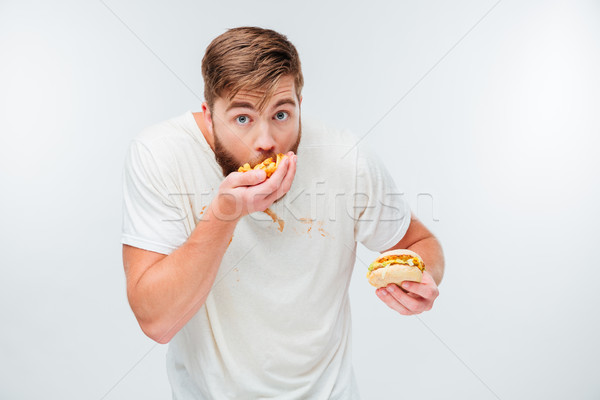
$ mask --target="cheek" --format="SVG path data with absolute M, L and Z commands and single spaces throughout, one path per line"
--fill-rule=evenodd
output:
M 221 145 L 231 157 L 235 158 L 236 161 L 240 161 L 245 160 L 249 157 L 250 153 L 250 144 L 244 142 L 242 136 L 234 131 L 223 126 L 218 131 L 218 135 L 220 139 Z
M 298 136 L 299 125 L 296 121 L 296 123 L 291 125 L 283 129 L 280 136 L 278 136 L 282 138 L 280 145 L 284 147 L 288 148 L 293 145 L 296 141 Z
M 233 156 L 238 160 L 247 160 L 251 156 L 250 145 L 245 143 L 240 139 L 234 137 L 230 139 L 232 140 L 229 142 L 228 149 Z

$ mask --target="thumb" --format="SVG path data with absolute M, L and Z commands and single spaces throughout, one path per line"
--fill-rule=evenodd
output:
M 251 186 L 256 185 L 262 182 L 266 179 L 266 172 L 262 170 L 253 170 L 245 172 L 235 172 L 231 175 L 236 174 L 235 180 L 232 182 L 234 187 L 241 186 Z

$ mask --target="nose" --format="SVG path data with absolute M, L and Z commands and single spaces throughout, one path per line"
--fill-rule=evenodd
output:
M 257 126 L 258 134 L 257 138 L 255 142 L 255 150 L 258 152 L 268 153 L 274 151 L 276 144 L 275 140 L 273 136 L 270 128 L 268 124 L 261 124 Z

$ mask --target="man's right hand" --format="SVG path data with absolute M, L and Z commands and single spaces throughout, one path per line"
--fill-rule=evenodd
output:
M 248 214 L 258 211 L 263 211 L 289 191 L 296 172 L 296 155 L 290 151 L 280 163 L 276 171 L 267 180 L 265 171 L 259 170 L 254 170 L 246 172 L 234 172 L 228 175 L 219 187 L 218 192 L 211 205 L 213 216 L 223 220 L 238 220 Z
M 205 302 L 213 284 L 222 259 L 233 234 L 237 221 L 245 215 L 257 211 L 264 211 L 275 201 L 289 191 L 296 172 L 296 157 L 291 151 L 268 180 L 264 171 L 234 172 L 227 176 L 220 186 L 217 195 L 202 218 L 207 220 L 206 224 L 198 224 L 186 242 L 167 256 L 127 245 L 123 245 L 123 259 L 127 282 L 128 299 L 140 326 L 147 336 L 160 343 L 167 343 L 193 316 Z

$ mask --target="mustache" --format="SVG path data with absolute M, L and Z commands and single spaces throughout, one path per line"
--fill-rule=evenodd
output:
M 264 152 L 260 155 L 246 162 L 252 167 L 250 168 L 254 168 L 256 165 L 260 164 L 266 160 L 266 159 L 271 158 L 274 160 L 277 158 L 277 153 L 276 153 L 272 151 L 268 152 Z

